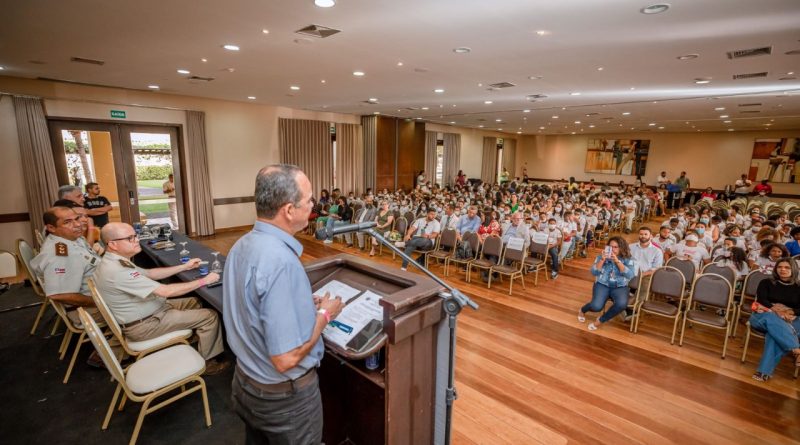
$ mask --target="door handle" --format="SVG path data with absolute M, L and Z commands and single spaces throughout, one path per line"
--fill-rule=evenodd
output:
M 135 195 L 133 191 L 130 191 L 128 192 L 129 196 L 129 200 L 131 206 L 136 205 L 136 200 Z

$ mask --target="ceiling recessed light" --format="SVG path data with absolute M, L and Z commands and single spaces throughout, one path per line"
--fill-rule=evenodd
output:
M 366 74 L 362 71 L 355 71 L 354 70 L 353 75 L 357 77 L 361 77 L 365 75 Z
M 401 67 L 405 64 L 404 63 L 400 61 L 401 62 L 397 62 L 397 66 L 400 67 Z
M 300 88 L 301 87 L 297 86 L 292 85 L 291 87 L 290 85 L 290 89 L 296 91 L 300 90 Z
M 151 89 L 156 90 L 160 88 L 158 85 L 148 85 L 148 88 Z
M 368 101 L 371 102 L 376 102 L 379 100 L 376 98 L 369 98 Z
M 255 100 L 257 98 L 254 96 L 248 96 L 247 99 L 251 100 Z
M 721 119 L 725 119 L 729 117 L 729 115 L 721 115 L 719 116 Z
M 499 123 L 500 122 L 502 122 L 502 119 L 496 119 L 495 121 Z
M 262 34 L 269 34 L 269 30 L 267 29 L 262 29 Z
M 793 72 L 787 72 L 786 74 L 791 76 L 792 75 L 796 74 Z
M 724 111 L 725 109 L 725 107 L 717 107 L 713 109 L 716 111 Z
M 546 128 L 544 126 L 540 126 L 539 129 L 539 130 L 543 130 Z
M 425 110 L 429 110 L 429 107 L 423 107 L 420 109 Z
M 231 73 L 235 72 L 235 68 L 231 67 L 227 68 L 224 70 L 228 72 Z
M 666 127 L 661 126 L 659 127 L 657 128 L 661 130 L 662 130 Z
M 549 35 L 550 33 L 549 31 L 545 30 L 537 30 L 536 33 L 538 36 L 542 36 Z
M 529 113 L 532 111 L 529 109 L 525 109 L 524 108 L 523 113 Z
M 575 135 L 577 133 L 573 131 L 573 132 L 570 133 L 573 135 Z
M 471 48 L 467 47 L 456 47 L 458 48 L 454 48 L 453 51 L 454 53 L 463 54 L 469 53 L 471 52 Z
M 314 0 L 314 4 L 319 7 L 324 8 L 329 8 L 335 6 L 335 0 Z
M 230 51 L 239 51 L 240 49 L 240 47 L 236 45 L 230 44 L 226 44 L 222 46 L 224 47 L 223 48 Z
M 516 134 L 522 134 L 522 132 L 521 131 L 517 131 Z
M 453 109 L 454 108 L 458 106 L 456 104 L 452 104 Z
M 711 78 L 709 77 L 703 77 L 701 78 L 696 78 L 694 79 L 694 83 L 699 84 L 707 84 L 711 82 Z
M 572 96 L 578 96 L 582 94 L 579 92 L 573 92 L 569 94 Z
M 2 66 L 0 66 L 0 71 L 4 70 L 5 68 Z
M 528 76 L 528 79 L 531 80 L 539 80 L 543 79 L 543 76 L 535 75 L 531 75 L 533 76 Z
M 622 115 L 627 116 L 631 114 L 630 112 L 623 112 Z
M 656 126 L 656 123 L 650 123 L 647 125 L 652 126 Z
M 378 111 L 373 112 L 374 115 L 378 115 L 381 113 Z
M 208 62 L 208 59 L 204 58 L 201 58 L 201 62 L 205 63 Z
M 685 54 L 687 55 L 682 55 L 677 57 L 678 60 L 691 60 L 695 59 L 699 57 L 699 54 Z
M 443 89 L 438 88 L 433 90 L 434 93 L 444 93 L 445 90 Z
M 484 125 L 478 125 L 478 128 L 484 128 Z
M 581 124 L 581 121 L 574 121 L 575 124 Z
M 654 4 L 643 8 L 639 11 L 644 14 L 657 14 L 662 13 L 666 11 L 670 8 L 670 4 L 666 3 L 660 3 L 658 4 Z
M 559 117 L 558 115 L 554 115 L 550 117 L 553 119 L 558 119 Z
M 503 128 L 498 128 L 498 131 L 503 131 Z
M 456 122 L 455 121 L 451 121 L 448 123 L 452 124 L 456 124 Z
M 599 67 L 598 66 L 597 71 L 603 71 L 604 69 L 604 67 Z
M 326 82 L 325 78 L 324 80 L 323 78 L 321 81 L 322 84 L 325 84 Z
M 727 124 L 729 124 L 733 122 L 730 120 L 725 120 L 724 123 Z
M 190 74 L 190 71 L 188 70 L 183 69 L 179 69 L 176 71 L 180 74 Z
M 488 105 L 493 104 L 493 101 L 489 100 L 485 101 L 484 100 L 484 104 Z
M 732 128 L 731 129 L 730 127 L 727 131 L 732 132 L 736 130 Z
M 630 87 L 629 90 L 633 91 L 633 90 L 637 89 L 634 87 Z
M 595 125 L 591 124 L 590 123 L 589 128 L 595 128 Z

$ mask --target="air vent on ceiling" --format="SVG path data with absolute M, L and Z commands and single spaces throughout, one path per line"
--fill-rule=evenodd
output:
M 296 31 L 296 33 L 310 36 L 320 38 L 326 38 L 337 33 L 341 32 L 340 30 L 312 24 Z
M 118 86 L 108 85 L 92 83 L 75 81 L 71 80 L 54 78 L 44 77 L 37 77 L 37 80 L 41 80 L 62 83 L 95 87 L 114 88 L 121 88 Z
M 771 45 L 766 47 L 754 48 L 741 50 L 729 51 L 727 55 L 729 59 L 736 59 L 740 58 L 756 56 L 765 55 L 769 55 L 772 53 L 772 49 Z
M 526 96 L 526 100 L 531 101 L 535 101 L 547 98 L 547 96 L 542 94 L 532 94 Z
M 745 111 L 741 111 L 740 114 L 751 114 L 760 113 L 760 110 L 743 110 Z
M 750 73 L 736 74 L 732 76 L 733 80 L 749 79 L 754 78 L 759 78 L 766 77 L 768 76 L 768 72 L 757 72 L 755 73 Z
M 749 107 L 762 106 L 762 103 L 745 103 L 741 104 L 738 104 L 738 107 Z
M 105 62 L 104 61 L 91 59 L 76 57 L 71 57 L 71 62 L 80 63 L 91 64 L 101 66 L 105 64 Z
M 378 103 L 377 101 L 373 101 L 365 100 L 360 102 L 366 104 L 371 105 L 377 105 Z
M 205 77 L 193 75 L 187 78 L 188 80 L 195 81 L 200 81 L 209 82 L 215 80 L 215 78 L 211 77 Z
M 516 86 L 515 84 L 508 82 L 497 82 L 499 83 L 490 84 L 489 87 L 493 89 L 499 89 L 512 87 Z
M 486 122 L 487 120 L 483 118 L 480 118 L 476 120 L 479 122 Z
M 411 111 L 415 111 L 420 109 L 417 107 L 407 107 L 402 110 Z

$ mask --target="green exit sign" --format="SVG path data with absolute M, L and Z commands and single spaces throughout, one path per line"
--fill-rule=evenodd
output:
M 125 119 L 126 117 L 126 111 L 118 110 L 111 110 L 109 115 L 113 118 Z

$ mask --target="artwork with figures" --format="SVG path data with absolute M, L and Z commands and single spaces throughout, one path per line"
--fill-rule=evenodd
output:
M 622 175 L 644 176 L 651 140 L 623 139 L 614 140 L 610 139 L 589 139 L 586 156 L 585 169 L 586 173 L 598 173 Z
M 800 158 L 800 138 L 776 138 L 772 139 L 755 139 L 749 173 L 749 179 L 759 181 L 767 178 L 770 182 L 785 183 L 800 183 L 800 166 L 798 162 Z

